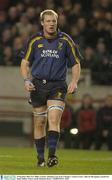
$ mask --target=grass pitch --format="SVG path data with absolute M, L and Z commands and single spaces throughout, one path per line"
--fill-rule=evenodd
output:
M 59 166 L 50 168 L 46 167 L 40 168 L 41 167 L 36 167 L 36 158 L 35 149 L 33 148 L 13 148 L 1 147 L 0 150 L 0 174 L 2 175 L 9 174 L 21 175 L 19 174 L 26 175 L 108 175 L 112 175 L 112 152 L 106 151 L 95 151 L 89 150 L 91 151 L 83 150 L 64 150 L 60 149 L 57 151 L 57 155 L 59 158 Z

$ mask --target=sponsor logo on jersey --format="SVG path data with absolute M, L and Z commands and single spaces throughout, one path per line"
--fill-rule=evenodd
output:
M 54 58 L 59 59 L 59 55 L 57 50 L 43 50 L 41 54 L 41 57 L 56 57 Z

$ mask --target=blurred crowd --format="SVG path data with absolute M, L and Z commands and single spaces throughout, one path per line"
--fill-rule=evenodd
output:
M 7 66 L 19 66 L 21 61 L 20 55 L 20 51 L 27 39 L 34 33 L 41 30 L 39 19 L 39 15 L 41 11 L 47 8 L 50 9 L 54 9 L 59 15 L 59 28 L 63 31 L 67 33 L 72 37 L 74 41 L 80 48 L 80 50 L 84 58 L 81 62 L 82 69 L 89 69 L 91 73 L 91 78 L 94 83 L 112 85 L 112 74 L 111 76 L 112 68 L 112 8 L 112 1 L 110 0 L 75 0 L 43 0 L 45 1 L 39 0 L 0 0 L 0 61 L 0 65 Z
M 61 146 L 65 147 L 66 148 L 87 149 L 93 149 L 97 150 L 104 149 L 112 150 L 112 95 L 107 95 L 102 102 L 99 102 L 99 106 L 96 107 L 92 97 L 90 94 L 84 94 L 81 101 L 80 107 L 78 107 L 74 112 L 70 105 L 67 105 L 64 111 L 61 122 L 61 138 L 60 142 Z M 75 131 L 70 131 L 73 130 Z

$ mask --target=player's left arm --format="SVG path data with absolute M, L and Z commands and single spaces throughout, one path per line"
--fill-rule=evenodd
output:
M 80 73 L 81 69 L 80 67 L 80 63 L 73 65 L 72 67 L 71 80 L 68 86 L 68 88 L 67 92 L 70 93 L 74 93 L 75 92 L 77 88 L 77 84 L 80 77 Z
M 71 64 L 71 80 L 68 86 L 68 93 L 73 93 L 75 92 L 77 88 L 77 84 L 80 77 L 81 68 L 80 65 L 80 61 L 82 57 L 80 53 L 78 48 L 71 38 L 69 36 L 64 39 L 67 41 L 67 55 L 69 60 L 69 64 Z

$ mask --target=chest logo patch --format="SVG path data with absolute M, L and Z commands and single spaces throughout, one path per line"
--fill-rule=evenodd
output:
M 60 41 L 58 44 L 58 49 L 61 50 L 63 45 L 62 41 L 61 43 Z

